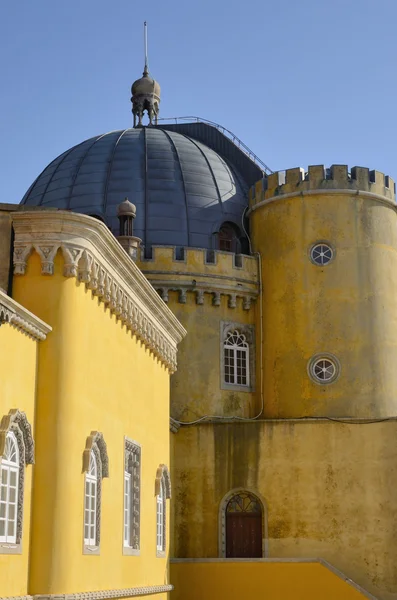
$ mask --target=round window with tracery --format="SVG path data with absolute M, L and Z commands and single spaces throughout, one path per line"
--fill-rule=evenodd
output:
M 316 356 L 310 361 L 309 368 L 309 373 L 314 381 L 318 383 L 325 384 L 333 382 L 337 377 L 339 373 L 339 366 L 337 360 L 328 356 Z
M 334 255 L 334 251 L 328 244 L 324 243 L 318 243 L 311 247 L 310 255 L 313 262 L 317 265 L 323 266 L 329 263 L 332 259 Z

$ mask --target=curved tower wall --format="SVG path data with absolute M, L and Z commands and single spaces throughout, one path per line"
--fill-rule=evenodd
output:
M 397 225 L 394 182 L 381 173 L 363 168 L 353 168 L 349 174 L 346 165 L 334 166 L 326 172 L 322 166 L 310 167 L 306 174 L 300 169 L 292 169 L 271 175 L 267 180 L 258 182 L 251 192 L 251 228 L 254 251 L 261 253 L 263 285 L 263 385 L 265 417 L 294 417 L 315 416 L 376 418 L 397 415 Z M 329 357 L 337 367 L 337 377 L 328 384 L 316 382 L 308 366 L 315 355 Z M 333 248 L 333 258 L 327 265 L 319 266 L 310 259 L 311 246 L 323 241 Z

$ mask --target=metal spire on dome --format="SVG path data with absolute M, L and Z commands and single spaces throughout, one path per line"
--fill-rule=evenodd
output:
M 147 23 L 145 20 L 144 25 L 144 49 L 145 63 L 144 70 L 143 74 L 144 76 L 149 74 L 148 63 L 148 52 L 147 33 Z
M 132 105 L 132 112 L 134 116 L 133 123 L 134 127 L 142 127 L 142 119 L 145 112 L 147 112 L 149 119 L 149 125 L 157 125 L 157 121 L 159 112 L 160 96 L 160 87 L 158 83 L 149 76 L 147 42 L 147 23 L 145 20 L 144 25 L 144 49 L 145 63 L 143 77 L 134 82 L 131 89 L 132 95 L 131 99 Z

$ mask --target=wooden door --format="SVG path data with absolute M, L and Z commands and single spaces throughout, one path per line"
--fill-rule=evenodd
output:
M 262 557 L 262 510 L 260 503 L 252 494 L 244 493 L 240 493 L 232 498 L 229 502 L 226 508 L 226 557 L 231 558 L 258 558 Z

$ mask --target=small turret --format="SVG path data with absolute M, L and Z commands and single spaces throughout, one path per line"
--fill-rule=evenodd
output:
M 119 236 L 117 236 L 118 241 L 130 257 L 135 261 L 137 258 L 138 251 L 141 241 L 141 239 L 133 235 L 133 221 L 136 216 L 136 207 L 126 197 L 123 202 L 118 205 L 117 210 L 117 214 L 119 221 Z

